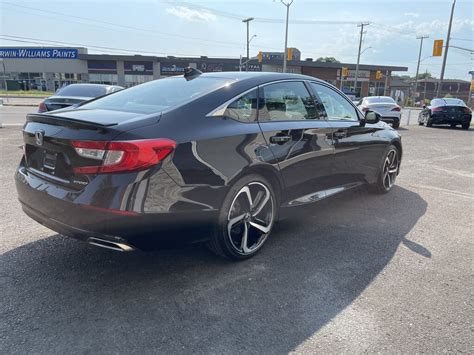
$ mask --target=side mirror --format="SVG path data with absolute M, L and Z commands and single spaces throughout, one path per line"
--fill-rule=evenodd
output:
M 372 124 L 378 123 L 381 119 L 381 115 L 378 113 L 374 111 L 369 110 L 365 112 L 365 123 Z

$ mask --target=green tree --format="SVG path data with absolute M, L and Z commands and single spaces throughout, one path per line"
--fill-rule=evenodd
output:
M 423 79 L 432 78 L 432 74 L 430 72 L 426 71 L 425 73 L 419 73 L 418 75 L 418 79 Z M 412 77 L 415 78 L 415 77 L 416 76 Z
M 326 62 L 335 63 L 339 63 L 341 62 L 336 59 L 337 58 L 331 57 L 320 57 L 316 59 L 316 62 Z

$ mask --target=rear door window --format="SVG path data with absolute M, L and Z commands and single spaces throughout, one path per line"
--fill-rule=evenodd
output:
M 306 88 L 303 82 L 294 81 L 296 82 L 283 82 L 267 85 L 262 87 L 262 102 L 260 106 L 259 120 L 280 121 L 288 121 L 312 119 L 319 119 L 321 115 L 317 110 L 314 100 Z
M 257 118 L 257 89 L 255 89 L 250 92 L 243 95 L 236 99 L 228 105 L 225 111 L 224 116 L 243 122 L 254 122 Z

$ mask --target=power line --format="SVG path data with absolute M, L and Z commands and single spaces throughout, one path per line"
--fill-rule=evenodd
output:
M 223 17 L 236 20 L 240 20 L 248 16 L 241 14 L 227 12 L 204 6 L 181 1 L 166 1 L 169 5 L 181 6 L 197 10 L 203 10 L 209 13 Z M 294 19 L 289 21 L 289 23 L 294 24 L 313 24 L 342 25 L 340 24 L 354 25 L 360 23 L 360 21 L 344 21 L 322 20 L 318 20 Z M 255 22 L 266 23 L 286 23 L 285 19 L 257 17 L 253 16 Z
M 35 11 L 61 17 L 60 20 L 65 21 L 63 17 L 67 17 L 100 24 L 104 24 L 108 26 L 114 26 L 114 30 L 118 28 L 127 29 L 128 31 L 132 30 L 135 31 L 146 32 L 157 35 L 164 36 L 179 38 L 185 40 L 189 40 L 198 41 L 216 44 L 220 46 L 230 47 L 234 47 L 236 45 L 240 45 L 240 43 L 227 41 L 213 40 L 202 38 L 176 34 L 158 31 L 150 29 L 120 24 L 83 17 L 50 10 L 46 10 L 2 1 L 1 3 L 7 5 L 32 11 Z M 254 48 L 264 48 L 276 50 L 279 49 L 275 47 L 261 46 L 251 46 Z M 84 22 L 71 21 L 84 25 Z M 111 30 L 111 28 L 101 27 L 107 29 Z M 70 20 L 66 22 L 71 22 Z
M 473 39 L 457 38 L 455 38 L 451 37 L 451 40 L 466 41 L 473 42 Z
M 68 42 L 48 40 L 36 38 L 17 36 L 2 34 L 1 33 L 0 38 L 2 39 L 15 42 L 22 42 L 42 44 L 50 45 L 55 44 L 67 45 L 71 46 L 78 47 L 94 48 L 104 50 L 117 51 L 131 53 L 145 53 L 163 56 L 166 56 L 170 53 L 151 51 L 136 50 L 128 49 L 111 47 L 97 46 L 88 44 L 80 43 L 82 44 Z M 175 53 L 174 55 L 192 57 L 200 57 L 200 55 L 192 54 Z M 218 56 L 221 58 L 235 58 L 230 56 Z

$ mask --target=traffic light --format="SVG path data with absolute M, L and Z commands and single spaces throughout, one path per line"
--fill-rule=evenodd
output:
M 261 63 L 262 63 L 263 59 L 263 52 L 261 51 L 260 50 L 257 56 L 258 62 Z
M 341 73 L 343 77 L 347 77 L 349 75 L 349 71 L 347 67 L 342 67 L 342 73 Z
M 443 45 L 443 41 L 442 39 L 440 40 L 434 40 L 433 48 L 433 52 L 432 55 L 435 56 L 441 56 L 442 54 Z
M 382 77 L 382 72 L 379 70 L 377 70 L 375 76 L 376 80 L 380 80 Z
M 289 60 L 289 61 L 293 59 L 293 48 L 288 48 L 287 51 L 287 60 Z

